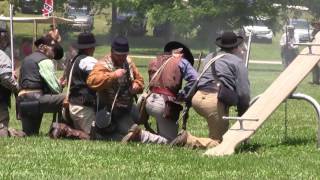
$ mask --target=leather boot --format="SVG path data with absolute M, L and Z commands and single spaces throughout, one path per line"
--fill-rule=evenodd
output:
M 69 127 L 67 129 L 66 136 L 67 138 L 76 139 L 85 140 L 89 140 L 90 138 L 90 136 L 86 133 L 80 130 L 76 130 Z
M 128 143 L 130 141 L 134 141 L 136 142 L 141 140 L 141 133 L 142 131 L 140 127 L 136 124 L 134 124 L 134 126 L 133 124 L 129 130 L 128 129 L 128 134 L 122 138 L 121 142 L 124 144 Z
M 89 140 L 90 138 L 90 136 L 84 132 L 80 130 L 76 130 L 71 128 L 67 125 L 63 123 L 54 123 L 53 122 L 52 127 L 49 132 L 49 136 L 54 139 L 63 138 L 79 139 L 82 140 Z
M 8 137 L 9 135 L 8 128 L 2 123 L 0 123 L 0 137 Z
M 188 135 L 187 131 L 183 130 L 182 131 L 178 133 L 177 137 L 171 141 L 170 145 L 171 147 L 175 146 L 182 147 L 186 145 L 187 141 Z
M 67 125 L 63 123 L 53 123 L 51 126 L 51 128 L 49 132 L 49 137 L 53 139 L 57 139 L 63 137 L 65 137 L 67 133 Z
M 8 129 L 9 135 L 11 137 L 25 137 L 26 135 L 26 133 L 20 130 L 15 129 L 11 128 Z

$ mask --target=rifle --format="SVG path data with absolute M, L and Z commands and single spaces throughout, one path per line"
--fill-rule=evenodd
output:
M 187 121 L 189 117 L 189 111 L 191 107 L 192 103 L 191 102 L 192 98 L 195 93 L 197 89 L 198 81 L 196 81 L 189 90 L 189 91 L 185 99 L 185 105 L 182 112 L 182 129 L 185 130 L 186 130 L 187 126 Z M 201 63 L 202 52 L 201 52 L 198 59 L 199 63 L 198 61 L 197 71 L 199 71 Z
M 123 67 L 126 71 L 127 82 L 131 82 L 129 83 L 128 83 L 126 88 L 128 89 L 132 87 L 130 85 L 132 84 L 133 80 L 131 77 L 129 63 L 126 61 L 128 60 L 126 60 L 123 65 Z M 151 127 L 149 123 L 147 122 L 149 121 L 146 122 L 143 124 L 146 130 L 154 134 L 157 134 Z M 133 95 L 135 102 L 139 101 L 138 100 L 138 98 L 136 94 Z

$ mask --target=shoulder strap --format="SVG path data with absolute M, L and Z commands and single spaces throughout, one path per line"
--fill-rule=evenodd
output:
M 226 54 L 220 54 L 216 56 L 209 61 L 204 67 L 204 68 L 200 74 L 197 79 L 197 82 L 201 79 L 203 75 L 214 62 L 225 55 Z
M 162 73 L 163 70 L 167 64 L 172 58 L 173 60 L 173 57 L 168 58 L 165 62 L 166 63 L 163 63 L 160 67 L 155 73 L 152 77 L 146 89 L 146 91 L 149 91 L 150 85 L 150 84 L 158 75 Z
M 79 54 L 77 55 L 71 60 L 72 66 L 70 72 L 69 71 L 68 83 L 66 95 L 66 99 L 69 100 L 70 88 L 71 84 L 71 80 L 72 76 L 75 63 L 77 59 L 80 55 Z

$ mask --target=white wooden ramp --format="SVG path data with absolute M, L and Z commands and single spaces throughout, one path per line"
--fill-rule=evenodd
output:
M 257 101 L 252 105 L 249 108 L 241 117 L 241 119 L 247 119 L 252 120 L 250 121 L 242 121 L 243 129 L 240 129 L 240 122 L 238 121 L 224 134 L 222 143 L 217 146 L 206 151 L 204 155 L 213 156 L 217 156 L 230 155 L 234 153 L 236 147 L 242 142 L 250 138 L 262 125 L 266 120 L 277 108 L 290 94 L 309 73 L 313 68 L 320 60 L 320 46 L 313 46 L 312 49 L 313 54 L 309 54 L 309 48 L 304 48 L 303 50 L 297 57 L 279 76 L 265 91 Z M 316 40 L 312 43 L 320 43 L 320 33 L 317 33 Z M 257 121 L 252 121 L 254 119 Z

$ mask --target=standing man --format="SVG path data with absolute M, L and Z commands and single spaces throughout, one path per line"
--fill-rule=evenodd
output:
M 12 68 L 12 64 L 11 60 L 8 55 L 3 51 L 6 47 L 7 42 L 7 38 L 1 35 L 0 36 L 0 88 L 0 137 L 5 137 L 9 136 L 8 126 L 10 117 L 9 116 L 9 112 L 8 108 L 10 107 L 11 93 L 13 93 L 17 94 L 18 92 L 18 84 L 16 80 L 13 75 Z
M 61 54 L 56 53 L 63 51 L 61 47 L 52 37 L 48 36 L 44 36 L 35 41 L 35 45 L 38 49 L 30 55 L 24 58 L 22 63 L 20 72 L 19 83 L 20 89 L 18 97 L 18 105 L 22 122 L 22 126 L 23 130 L 28 136 L 33 135 L 38 135 L 42 119 L 43 113 L 54 113 L 61 112 L 63 102 L 65 95 L 60 94 L 62 90 L 55 74 L 55 70 L 54 65 L 52 59 L 57 58 L 55 59 L 61 58 Z
M 111 46 L 111 54 L 104 57 L 97 63 L 88 77 L 87 82 L 92 89 L 97 91 L 99 101 L 97 107 L 99 111 L 96 118 L 95 128 L 93 134 L 95 134 L 95 139 L 119 141 L 121 140 L 124 142 L 133 141 L 137 141 L 145 143 L 149 142 L 161 144 L 167 143 L 166 139 L 146 131 L 140 129 L 135 123 L 137 116 L 137 112 L 135 112 L 134 103 L 134 96 L 135 96 L 143 91 L 144 85 L 143 79 L 137 68 L 130 57 L 128 57 L 129 49 L 128 40 L 124 37 L 119 36 L 114 39 Z M 99 115 L 102 111 L 102 118 L 98 118 Z
M 166 54 L 159 56 L 150 62 L 148 70 L 149 74 L 150 86 L 151 95 L 147 99 L 146 106 L 146 110 L 148 114 L 156 118 L 158 133 L 159 135 L 164 137 L 170 141 L 177 137 L 179 125 L 178 122 L 180 112 L 182 108 L 178 101 L 184 100 L 186 94 L 197 78 L 198 74 L 192 65 L 194 61 L 194 59 L 189 49 L 184 45 L 176 41 L 172 41 L 167 44 L 164 49 Z M 182 90 L 182 81 L 183 79 L 187 81 L 185 86 Z M 164 66 L 162 70 L 155 75 L 156 71 L 162 67 L 160 66 Z M 156 77 L 153 78 L 154 74 Z
M 312 83 L 317 84 L 319 85 L 320 83 L 320 68 L 318 63 L 317 66 L 315 66 L 312 72 Z M 311 41 L 313 41 L 314 40 L 316 35 L 320 30 L 320 21 L 316 21 L 312 23 L 313 28 L 314 28 L 311 35 Z
M 222 86 L 229 89 L 236 95 L 238 103 L 237 104 L 238 116 L 240 116 L 246 111 L 249 106 L 250 96 L 250 89 L 247 69 L 245 66 L 245 62 L 236 55 L 242 50 L 240 46 L 243 41 L 242 37 L 237 35 L 232 32 L 224 32 L 221 37 L 216 38 L 216 45 L 222 49 L 216 55 L 224 54 L 223 56 L 217 59 L 199 80 L 197 88 L 198 90 L 192 99 L 192 105 L 196 112 L 207 120 L 209 131 L 209 138 L 199 138 L 192 136 L 189 132 L 183 131 L 179 135 L 171 144 L 174 145 L 184 146 L 184 145 L 196 148 L 210 148 L 215 146 L 222 142 L 224 133 L 227 131 L 229 122 L 222 119 L 222 116 L 228 115 L 229 105 L 225 103 L 224 99 L 218 98 L 218 92 L 222 91 Z M 207 63 L 210 59 L 206 59 Z
M 299 43 L 299 37 L 298 35 L 294 33 L 294 29 L 295 29 L 293 25 L 288 25 L 286 28 L 286 32 L 282 35 L 280 40 L 281 52 L 282 61 L 285 68 L 295 59 L 298 54 L 298 45 L 294 45 L 295 43 Z
M 50 32 L 49 30 L 48 35 L 50 35 L 55 41 L 60 42 L 61 42 L 62 39 L 60 35 L 59 31 L 56 27 L 56 25 L 52 25 L 54 24 L 50 25 Z
M 313 41 L 314 40 L 316 35 L 320 30 L 320 21 L 315 21 L 310 25 L 312 25 L 314 29 L 313 30 L 311 34 L 311 41 Z

